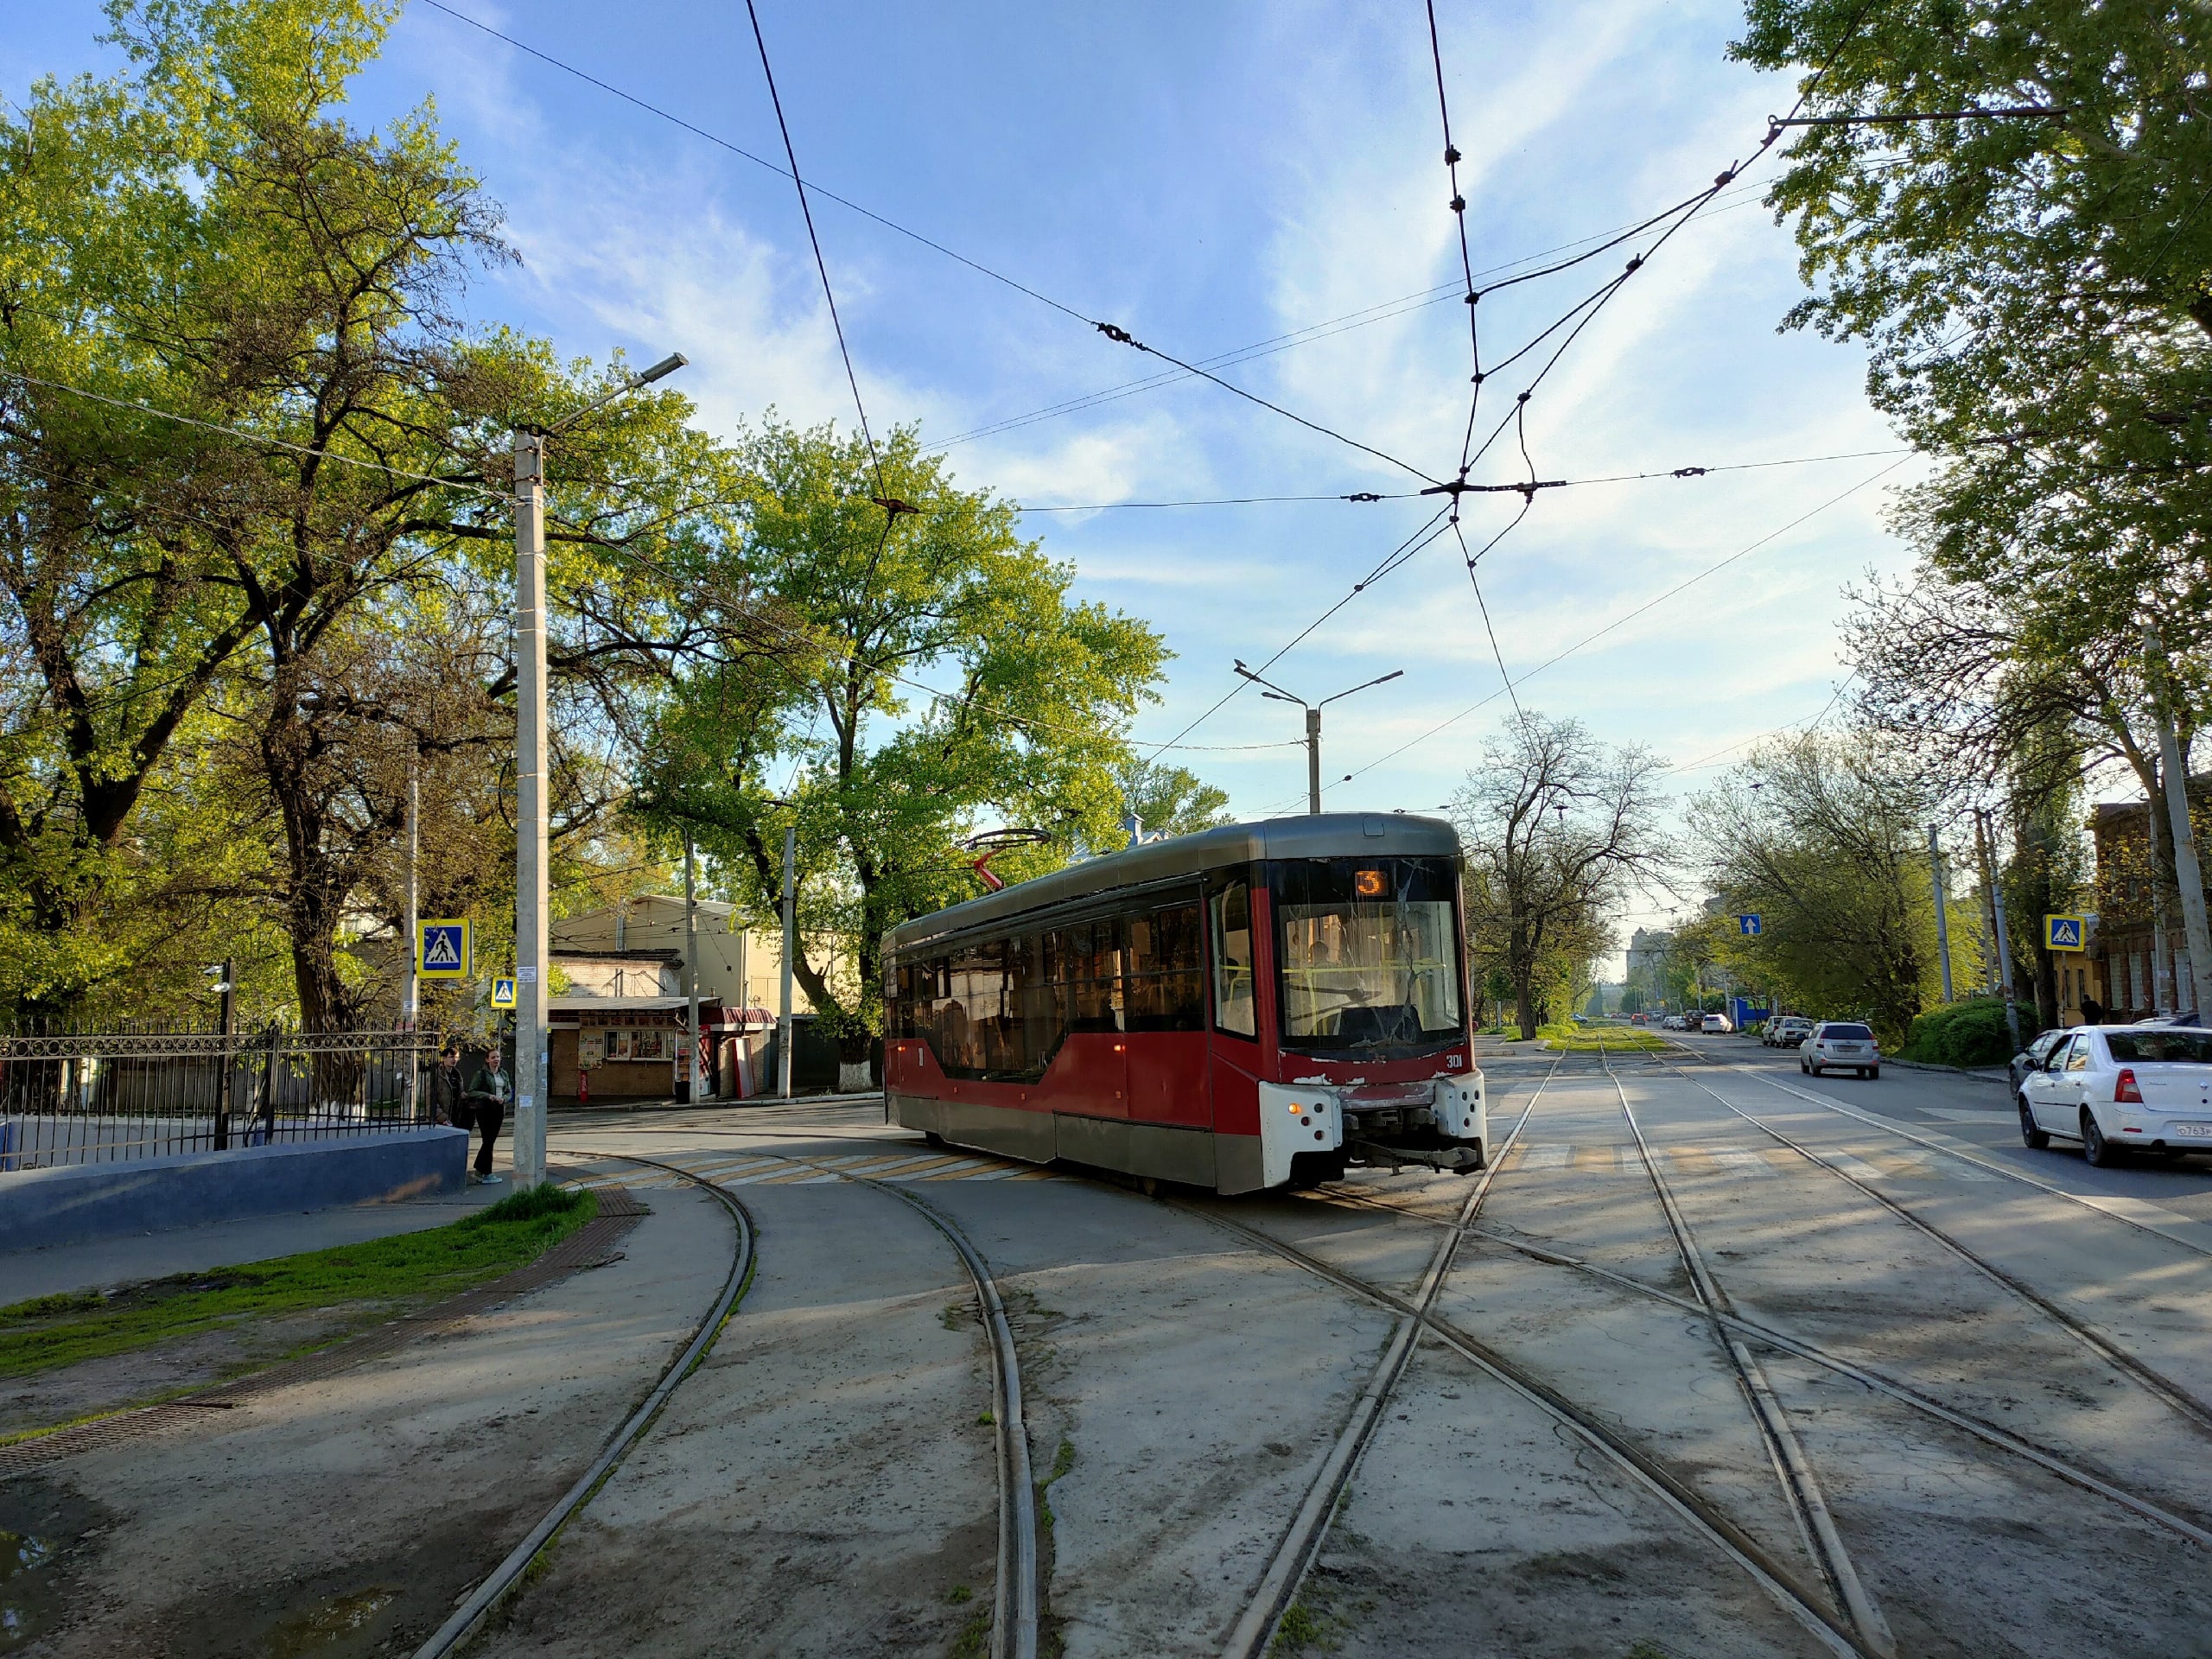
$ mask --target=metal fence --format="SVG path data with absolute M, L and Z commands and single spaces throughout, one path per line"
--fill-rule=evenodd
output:
M 0 1033 L 0 1172 L 72 1164 L 112 1161 L 401 1130 L 430 1122 L 429 1074 L 441 1046 L 438 1033 L 423 1032 L 314 1033 L 272 1029 L 256 1033 L 153 1031 Z

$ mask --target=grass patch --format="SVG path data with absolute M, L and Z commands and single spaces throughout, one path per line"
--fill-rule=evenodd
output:
M 23 1376 L 120 1353 L 252 1319 L 349 1306 L 426 1302 L 463 1291 L 534 1259 L 590 1220 L 597 1211 L 593 1194 L 547 1186 L 516 1193 L 447 1226 L 332 1249 L 127 1286 L 111 1295 L 89 1293 L 39 1298 L 0 1308 L 0 1377 Z
M 991 1612 L 986 1609 L 975 1614 L 958 1632 L 950 1652 L 950 1659 L 982 1659 L 988 1651 L 991 1624 Z
M 1548 1025 L 1539 1027 L 1538 1035 L 1545 1047 L 1556 1052 L 1582 1053 L 1610 1052 L 1662 1052 L 1670 1046 L 1664 1039 L 1649 1031 L 1632 1027 L 1580 1027 L 1564 1025 Z

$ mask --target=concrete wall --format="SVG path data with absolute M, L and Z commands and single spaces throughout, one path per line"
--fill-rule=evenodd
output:
M 238 1217 L 318 1210 L 340 1205 L 403 1201 L 448 1194 L 464 1187 L 468 1135 L 460 1129 L 434 1127 L 382 1135 L 170 1156 L 118 1164 L 79 1165 L 0 1173 L 0 1252 L 159 1230 Z

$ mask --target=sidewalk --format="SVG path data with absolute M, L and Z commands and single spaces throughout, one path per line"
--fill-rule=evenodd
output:
M 0 1300 L 10 1303 L 69 1292 L 96 1290 L 184 1273 L 194 1273 L 443 1226 L 513 1192 L 510 1146 L 504 1133 L 495 1148 L 495 1173 L 503 1179 L 498 1186 L 469 1185 L 449 1198 L 399 1204 L 353 1205 L 282 1216 L 263 1216 L 118 1238 L 0 1253 Z

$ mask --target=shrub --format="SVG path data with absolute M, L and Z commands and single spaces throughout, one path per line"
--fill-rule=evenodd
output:
M 2001 1000 L 1985 997 L 1940 1007 L 1916 1017 L 1897 1058 L 1926 1063 L 1959 1066 L 1982 1066 L 2004 1064 L 2014 1051 Z M 2038 1029 L 2038 1021 L 2032 1007 L 2020 1007 L 2023 1035 Z

